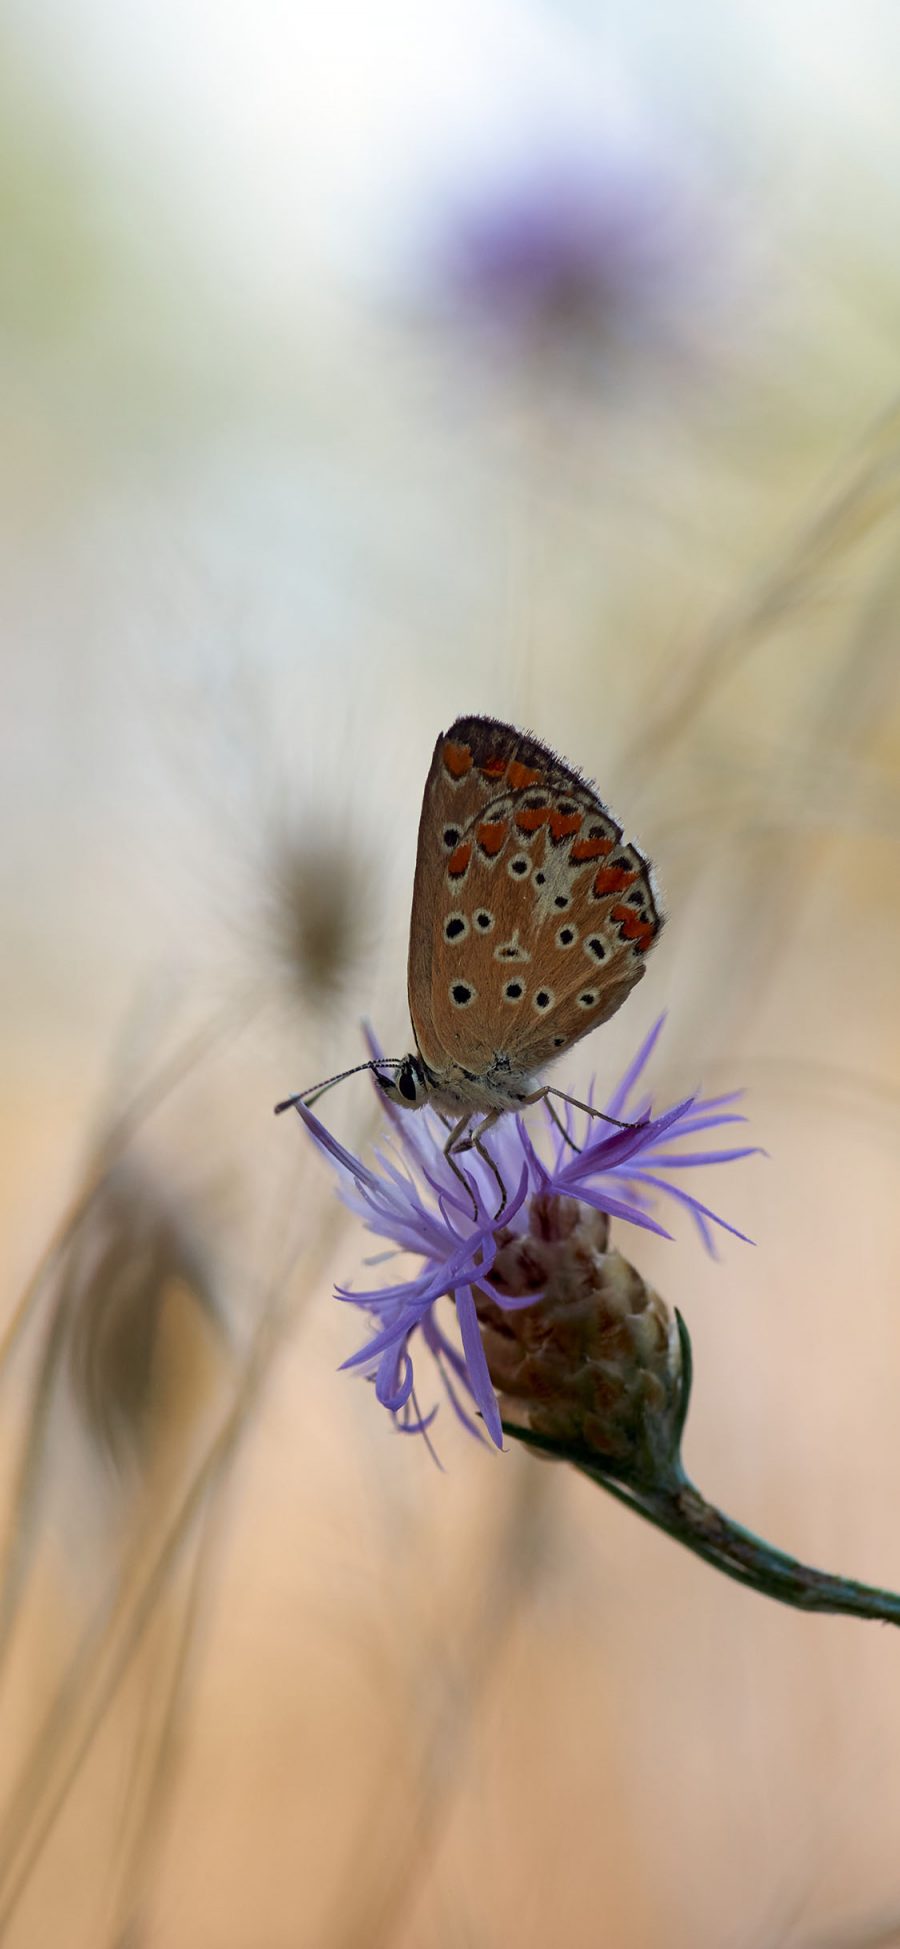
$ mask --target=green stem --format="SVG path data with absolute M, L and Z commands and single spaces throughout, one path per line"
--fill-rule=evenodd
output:
M 900 1625 L 900 1594 L 811 1568 L 764 1541 L 709 1504 L 678 1467 L 667 1480 L 651 1485 L 619 1476 L 599 1462 L 595 1454 L 538 1436 L 531 1431 L 504 1423 L 504 1431 L 527 1445 L 572 1464 L 624 1504 L 723 1573 L 769 1597 L 803 1610 L 846 1614 Z

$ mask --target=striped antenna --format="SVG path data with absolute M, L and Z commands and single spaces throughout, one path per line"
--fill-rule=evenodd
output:
M 394 1059 L 379 1057 L 335 1075 L 304 1091 L 290 1096 L 274 1105 L 274 1113 L 279 1114 L 288 1109 L 302 1104 L 307 1107 L 312 1107 L 324 1093 L 352 1075 L 366 1071 L 377 1070 L 382 1067 L 400 1067 L 404 1059 Z

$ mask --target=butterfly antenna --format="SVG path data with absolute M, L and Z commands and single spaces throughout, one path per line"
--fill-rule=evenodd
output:
M 386 1067 L 400 1067 L 403 1059 L 377 1058 L 339 1073 L 304 1091 L 290 1096 L 274 1105 L 274 1113 L 279 1114 L 292 1107 L 302 1104 L 307 1107 L 311 1107 L 331 1088 L 354 1074 Z

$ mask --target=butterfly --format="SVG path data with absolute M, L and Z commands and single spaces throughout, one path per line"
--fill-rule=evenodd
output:
M 642 975 L 664 920 L 649 863 L 585 779 L 538 740 L 488 716 L 465 716 L 438 737 L 425 786 L 419 828 L 410 929 L 407 991 L 416 1051 L 400 1059 L 376 1059 L 368 1065 L 387 1098 L 412 1110 L 427 1102 L 453 1119 L 444 1151 L 457 1176 L 466 1181 L 455 1159 L 472 1148 L 485 1159 L 500 1186 L 502 1211 L 506 1188 L 482 1139 L 499 1116 L 556 1095 L 584 1110 L 589 1107 L 537 1080 L 547 1065 L 616 1012 Z M 276 1106 L 279 1111 L 301 1101 L 308 1103 L 356 1070 L 350 1070 Z

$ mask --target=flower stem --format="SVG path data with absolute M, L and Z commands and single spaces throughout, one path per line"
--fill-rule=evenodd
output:
M 632 1510 L 723 1573 L 769 1597 L 803 1610 L 852 1615 L 900 1625 L 900 1594 L 814 1569 L 774 1547 L 719 1511 L 703 1497 L 678 1467 L 669 1479 L 653 1485 L 628 1480 L 612 1472 L 587 1451 L 539 1436 L 529 1430 L 504 1423 L 504 1432 L 557 1459 L 568 1461 Z

